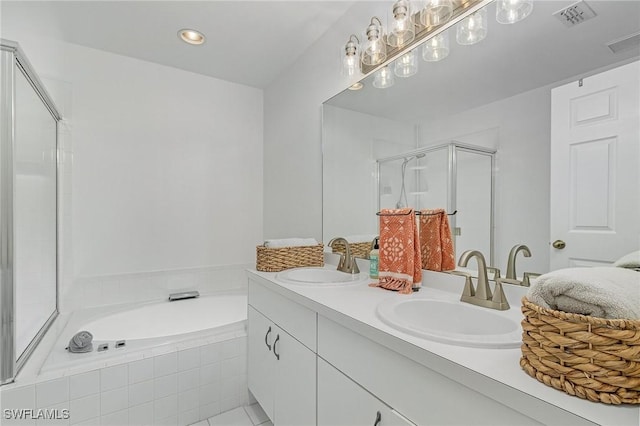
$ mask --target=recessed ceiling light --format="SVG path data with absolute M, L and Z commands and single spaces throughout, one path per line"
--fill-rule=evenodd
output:
M 181 29 L 178 33 L 178 37 L 185 42 L 189 44 L 196 45 L 200 45 L 205 42 L 205 38 L 204 34 L 196 30 L 192 29 Z
M 355 83 L 347 89 L 355 91 L 360 90 L 364 87 L 364 84 L 362 82 L 359 82 Z

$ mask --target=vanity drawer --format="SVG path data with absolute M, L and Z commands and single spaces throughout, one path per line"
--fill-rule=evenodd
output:
M 416 424 L 423 425 L 445 424 L 476 425 L 532 425 L 540 423 L 506 406 L 438 373 L 319 315 L 318 322 L 318 355 L 341 371 L 378 398 Z
M 304 345 L 315 353 L 316 351 L 316 312 L 309 309 L 267 288 L 255 280 L 249 279 L 248 296 L 248 304 L 268 318 Z

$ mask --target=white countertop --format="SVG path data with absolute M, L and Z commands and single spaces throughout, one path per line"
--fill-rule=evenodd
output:
M 519 365 L 521 349 L 494 349 L 461 347 L 428 340 L 399 331 L 387 325 L 378 318 L 375 307 L 381 302 L 393 298 L 417 298 L 444 297 L 461 294 L 464 283 L 463 277 L 424 270 L 422 291 L 407 295 L 367 286 L 369 281 L 356 285 L 334 286 L 327 288 L 290 284 L 276 280 L 276 273 L 249 271 L 261 283 L 271 289 L 366 337 L 473 389 L 505 404 L 544 423 L 554 423 L 553 413 L 545 413 L 542 401 L 597 424 L 610 425 L 640 425 L 640 407 L 636 405 L 625 405 L 615 406 L 587 401 L 567 394 L 542 384 L 524 372 Z M 526 288 L 508 285 L 503 286 L 511 308 L 504 313 L 509 316 L 518 315 L 521 320 L 520 300 L 526 293 Z M 364 272 L 367 265 L 363 264 L 360 269 Z M 330 269 L 336 266 L 327 265 Z

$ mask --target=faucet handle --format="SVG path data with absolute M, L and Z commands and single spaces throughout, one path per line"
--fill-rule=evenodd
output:
M 494 274 L 493 279 L 494 281 L 499 278 L 501 278 L 501 276 L 500 269 L 496 267 L 491 266 L 487 266 L 487 268 L 486 268 L 488 272 L 492 272 Z
M 510 307 L 507 299 L 504 293 L 502 283 L 504 280 L 500 278 L 495 279 L 495 284 L 493 296 L 491 300 L 493 305 L 494 309 L 501 310 L 508 310 Z
M 461 297 L 471 297 L 475 296 L 475 289 L 472 282 L 472 274 L 462 271 L 452 270 L 450 271 L 444 271 L 447 273 L 452 275 L 463 276 L 465 277 L 465 284 L 463 292 Z
M 526 272 L 523 275 L 522 285 L 528 287 L 530 287 L 531 281 L 530 283 L 531 278 L 535 278 L 540 276 L 541 275 L 540 273 Z

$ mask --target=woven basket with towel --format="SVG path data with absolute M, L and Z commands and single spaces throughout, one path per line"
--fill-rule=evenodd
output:
M 266 272 L 278 272 L 287 269 L 299 267 L 320 267 L 324 266 L 323 243 L 318 243 L 315 239 L 305 238 L 287 238 L 289 239 L 269 240 L 265 241 L 264 245 L 256 246 L 256 270 Z
M 526 297 L 522 299 L 522 311 L 524 315 L 522 355 L 520 365 L 529 375 L 549 386 L 581 398 L 608 404 L 640 404 L 640 274 L 633 270 L 609 267 L 563 269 L 543 275 L 535 281 Z

